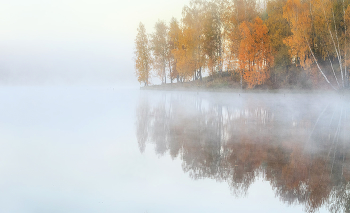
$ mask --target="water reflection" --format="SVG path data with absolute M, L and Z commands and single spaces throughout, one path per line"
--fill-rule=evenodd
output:
M 270 183 L 279 199 L 287 204 L 301 203 L 307 212 L 313 212 L 326 205 L 330 212 L 350 212 L 350 165 L 349 102 L 336 95 L 324 96 L 313 94 L 216 94 L 176 93 L 151 93 L 143 92 L 141 96 L 137 110 L 137 135 L 140 151 L 144 151 L 147 144 L 154 144 L 155 152 L 160 155 L 168 154 L 172 156 L 181 158 L 183 170 L 195 179 L 208 178 L 227 182 L 233 194 L 237 196 L 245 195 L 250 186 L 258 177 L 262 177 Z

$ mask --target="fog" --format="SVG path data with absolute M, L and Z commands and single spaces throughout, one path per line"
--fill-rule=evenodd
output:
M 0 9 L 0 85 L 109 85 L 135 88 L 140 86 L 134 74 L 134 41 L 139 23 L 143 22 L 147 27 L 148 34 L 153 31 L 154 23 L 159 19 L 169 22 L 172 16 L 179 18 L 183 6 L 188 1 L 117 1 L 105 0 L 99 1 L 93 0 L 83 1 L 79 0 L 67 1 L 51 1 L 47 2 L 38 0 L 26 1 L 1 1 Z
M 133 86 L 137 85 L 134 75 L 134 69 L 132 61 L 132 46 L 125 44 L 121 44 L 116 41 L 102 41 L 98 42 L 94 41 L 89 42 L 85 41 L 69 42 L 53 42 L 43 41 L 41 42 L 18 42 L 0 45 L 1 52 L 0 53 L 0 81 L 1 85 L 60 85 L 64 84 L 69 85 L 107 85 L 124 86 L 128 85 Z
M 263 180 L 269 183 L 275 196 L 283 203 L 293 206 L 301 205 L 306 212 L 327 211 L 347 212 L 349 207 L 345 204 L 349 194 L 343 190 L 349 185 L 349 134 L 349 97 L 331 92 L 293 92 L 283 91 L 270 93 L 242 92 L 221 93 L 193 92 L 146 92 L 141 93 L 137 111 L 136 131 L 140 153 L 151 150 L 161 158 L 168 156 L 182 161 L 182 170 L 193 180 L 210 179 L 226 183 L 232 194 L 237 198 L 256 195 L 259 193 L 251 188 L 258 182 Z
M 0 171 L 1 175 L 0 212 L 7 212 L 201 212 L 256 212 L 263 209 L 267 212 L 329 212 L 331 208 L 338 208 L 339 212 L 347 212 L 346 201 L 348 197 L 347 187 L 350 179 L 349 158 L 349 100 L 338 94 L 313 92 L 303 93 L 269 93 L 243 92 L 237 93 L 142 91 L 135 89 L 126 90 L 111 87 L 69 86 L 58 86 L 0 86 L 0 97 L 4 104 L 0 105 Z
M 148 33 L 152 33 L 154 24 L 159 19 L 167 21 L 173 16 L 180 18 L 182 7 L 189 1 L 138 1 L 84 0 L 62 1 L 21 0 L 0 2 L 0 129 L 0 212 L 222 212 L 311 212 L 348 211 L 350 174 L 349 159 L 349 96 L 329 91 L 275 91 L 271 92 L 247 91 L 234 91 L 227 93 L 195 91 L 187 92 L 141 91 L 134 73 L 134 40 L 139 22 L 144 22 Z

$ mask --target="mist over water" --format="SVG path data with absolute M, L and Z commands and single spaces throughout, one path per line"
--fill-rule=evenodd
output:
M 306 212 L 314 212 L 320 210 L 335 212 L 349 212 L 347 203 L 349 198 L 348 189 L 350 178 L 350 170 L 349 153 L 350 149 L 349 102 L 349 97 L 333 93 L 323 94 L 310 92 L 305 94 L 294 93 L 211 93 L 145 92 L 141 95 L 137 110 L 137 135 L 140 152 L 144 152 L 148 146 L 152 147 L 157 155 L 162 156 L 170 155 L 174 159 L 180 159 L 182 163 L 182 170 L 195 180 L 210 179 L 226 183 L 232 194 L 238 197 L 258 193 L 249 189 L 257 182 L 262 179 L 270 184 L 272 191 L 281 202 L 287 205 L 301 205 Z
M 331 209 L 347 212 L 348 186 L 350 178 L 349 155 L 349 101 L 343 96 L 333 93 L 326 94 L 316 93 L 238 93 L 141 91 L 109 86 L 1 86 L 0 97 L 3 103 L 0 107 L 0 189 L 0 212 L 233 212 L 311 212 L 316 211 L 327 212 Z
M 227 93 L 201 92 L 140 91 L 135 69 L 135 41 L 140 20 L 145 26 L 150 39 L 156 31 L 154 24 L 163 19 L 167 25 L 173 16 L 180 21 L 188 1 L 162 1 L 62 0 L 58 1 L 18 0 L 16 1 L 0 1 L 0 213 L 55 212 L 113 213 L 118 212 L 166 213 L 259 212 L 277 213 L 284 212 L 350 212 L 350 118 L 350 95 L 322 91 L 316 92 L 267 92 L 247 91 Z M 274 72 L 250 80 L 250 84 L 271 76 L 267 89 L 274 82 L 273 88 L 312 88 L 326 83 L 318 70 L 301 70 L 300 66 L 294 68 L 295 57 L 287 53 L 286 45 L 281 51 L 273 51 L 274 60 L 264 56 L 251 60 L 263 65 L 268 61 L 275 61 Z M 209 15 L 209 7 L 205 6 L 198 14 L 207 14 L 203 17 L 193 14 L 199 25 L 208 25 L 205 33 L 195 35 L 195 40 L 208 40 L 207 45 L 198 43 L 198 51 L 220 47 L 214 51 L 197 55 L 208 59 L 213 56 L 218 66 L 210 68 L 206 65 L 199 69 L 201 78 L 213 74 L 209 70 L 225 71 L 229 68 L 222 67 L 226 55 L 225 41 L 239 45 L 234 34 L 224 39 L 220 34 L 222 24 L 238 26 L 244 19 L 233 22 Z M 318 59 L 325 58 L 316 54 L 329 52 L 333 65 L 322 66 L 331 83 L 343 79 L 343 71 L 338 70 L 337 58 L 347 59 L 342 44 L 347 39 L 339 36 L 338 49 L 328 45 L 326 37 L 320 34 L 321 42 L 312 45 Z M 284 3 L 276 1 L 268 18 L 277 18 L 273 27 L 266 28 L 271 35 L 276 34 L 281 45 L 291 32 L 286 26 L 291 24 L 279 20 Z M 150 85 L 161 84 L 162 80 L 157 78 L 153 70 L 150 76 Z M 237 78 L 233 83 L 240 87 L 238 73 L 234 77 L 228 71 L 223 77 Z M 192 62 L 184 66 L 190 72 L 183 78 L 190 78 L 195 70 L 187 68 Z M 237 13 L 226 13 L 239 18 L 242 7 L 236 7 Z M 266 16 L 266 10 L 254 11 L 257 16 Z M 340 26 L 338 36 L 347 35 L 344 27 Z M 194 35 L 202 30 L 195 27 L 192 32 L 187 35 Z M 341 11 L 340 2 L 333 9 L 328 11 Z M 326 26 L 316 18 L 318 28 Z M 217 86 L 230 86 L 220 80 Z M 262 25 L 255 25 L 261 34 Z M 218 38 L 214 43 L 207 38 Z M 308 12 L 320 15 L 318 10 Z M 299 37 L 295 43 L 304 43 Z M 215 80 L 207 86 L 216 86 Z M 319 36 L 317 31 L 309 36 Z M 256 53 L 266 53 L 267 48 Z M 338 51 L 345 55 L 336 57 Z M 295 30 L 308 28 L 304 25 Z M 184 37 L 183 41 L 192 41 Z

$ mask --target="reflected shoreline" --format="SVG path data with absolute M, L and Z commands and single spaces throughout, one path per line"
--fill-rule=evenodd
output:
M 155 152 L 159 155 L 169 155 L 173 158 L 179 157 L 182 162 L 183 171 L 189 174 L 190 178 L 197 179 L 208 178 L 227 182 L 233 194 L 237 196 L 244 196 L 250 187 L 260 175 L 270 183 L 276 195 L 283 202 L 290 204 L 302 204 L 307 212 L 316 212 L 321 206 L 326 206 L 330 212 L 348 212 L 350 208 L 350 160 L 349 109 L 349 103 L 335 96 L 322 97 L 311 94 L 253 94 L 216 94 L 176 93 L 172 92 L 156 93 L 143 91 L 140 95 L 140 99 L 136 112 L 136 131 L 140 152 L 144 152 L 148 144 L 154 144 Z

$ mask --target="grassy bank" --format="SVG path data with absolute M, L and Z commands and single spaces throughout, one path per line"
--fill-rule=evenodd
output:
M 149 90 L 168 90 L 191 91 L 195 91 L 199 90 L 208 91 L 221 91 L 240 90 L 241 88 L 239 81 L 234 81 L 233 77 L 230 73 L 226 72 L 221 72 L 223 73 L 218 73 L 214 75 L 203 77 L 202 80 L 198 80 L 186 82 L 169 83 L 165 84 L 148 86 L 147 87 L 143 87 L 140 89 Z
M 247 85 L 243 83 L 242 87 L 240 83 L 240 76 L 236 74 L 237 75 L 232 75 L 228 72 L 218 73 L 205 77 L 201 80 L 197 80 L 193 81 L 185 82 L 170 83 L 158 85 L 154 85 L 140 88 L 143 90 L 155 90 L 178 91 L 204 91 L 233 92 L 242 91 L 242 89 L 247 92 L 268 91 L 278 91 L 282 90 L 291 91 L 334 91 L 326 85 L 322 85 L 320 88 L 316 88 L 312 89 L 309 87 L 305 87 L 301 85 L 286 85 L 282 87 L 276 88 L 273 87 L 271 82 L 267 82 L 266 84 L 257 86 L 253 89 L 247 89 Z

